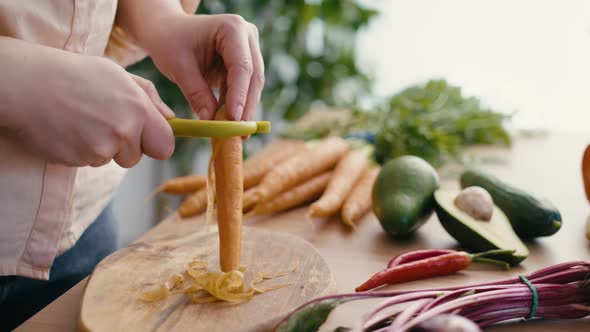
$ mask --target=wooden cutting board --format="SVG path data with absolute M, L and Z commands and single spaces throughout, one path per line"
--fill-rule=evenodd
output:
M 79 325 L 80 330 L 90 331 L 263 331 L 271 329 L 280 318 L 299 305 L 311 299 L 334 291 L 331 272 L 325 261 L 309 243 L 296 236 L 254 228 L 244 228 L 242 262 L 247 268 L 245 276 L 247 284 L 260 272 L 267 274 L 292 270 L 297 265 L 296 272 L 271 280 L 265 285 L 293 283 L 287 287 L 257 295 L 250 301 L 238 304 L 222 303 L 193 304 L 185 294 L 173 295 L 158 302 L 144 302 L 138 298 L 145 286 L 166 280 L 171 274 L 185 271 L 188 262 L 194 259 L 207 261 L 210 267 L 218 267 L 218 234 L 215 226 L 202 226 L 197 231 L 179 223 L 176 229 L 173 223 L 168 223 L 167 228 L 159 230 L 157 237 L 149 237 L 109 256 L 96 267 L 87 284 L 82 302 Z

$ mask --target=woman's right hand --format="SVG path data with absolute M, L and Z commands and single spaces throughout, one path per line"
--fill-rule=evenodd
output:
M 10 119 L 0 120 L 0 127 L 4 127 L 9 137 L 23 144 L 28 149 L 49 161 L 71 166 L 100 166 L 114 160 L 123 167 L 131 167 L 138 163 L 143 154 L 158 159 L 168 159 L 174 150 L 174 137 L 166 118 L 174 117 L 174 113 L 161 101 L 156 90 L 151 82 L 129 73 L 115 63 L 103 58 L 80 55 L 46 47 L 33 45 L 7 38 L 0 38 L 0 67 L 4 82 L 0 87 L 0 95 L 6 102 L 0 111 L 4 117 L 9 111 Z

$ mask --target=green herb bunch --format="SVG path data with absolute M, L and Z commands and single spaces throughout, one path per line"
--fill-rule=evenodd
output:
M 374 143 L 376 162 L 383 163 L 392 158 L 403 155 L 416 155 L 426 160 L 435 166 L 440 166 L 447 162 L 458 158 L 463 148 L 472 145 L 488 144 L 510 146 L 511 137 L 504 124 L 511 116 L 484 107 L 477 98 L 464 96 L 460 87 L 451 85 L 443 79 L 440 79 L 409 87 L 381 102 L 371 110 L 355 109 L 345 122 L 321 123 L 299 132 L 289 131 L 287 136 L 294 138 L 318 138 L 333 134 L 347 136 L 360 134 Z
M 418 155 L 437 167 L 449 159 L 455 159 L 463 148 L 470 145 L 485 144 L 503 145 L 510 146 L 511 138 L 504 126 L 507 115 L 495 112 L 482 106 L 479 100 L 473 97 L 464 97 L 460 88 L 450 85 L 444 80 L 432 80 L 423 85 L 410 87 L 391 97 L 386 104 L 367 114 L 369 118 L 368 124 L 373 127 L 375 135 L 375 156 L 378 162 L 384 162 L 391 158 L 407 154 Z

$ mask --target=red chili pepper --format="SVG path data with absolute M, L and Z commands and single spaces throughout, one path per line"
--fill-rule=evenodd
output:
M 475 261 L 498 264 L 508 267 L 507 263 L 501 261 L 483 258 L 485 256 L 495 254 L 503 254 L 514 253 L 514 250 L 493 250 L 477 254 L 471 254 L 461 251 L 440 255 L 386 268 L 386 269 L 377 273 L 364 283 L 355 289 L 356 293 L 370 290 L 383 285 L 394 284 L 415 280 L 450 274 L 468 268 L 474 260 Z
M 585 150 L 583 154 L 582 163 L 582 174 L 584 187 L 587 200 L 590 202 L 590 145 L 588 145 Z
M 391 267 L 403 264 L 410 262 L 438 256 L 450 253 L 456 252 L 455 250 L 437 249 L 426 249 L 422 250 L 417 250 L 401 254 L 391 259 L 386 267 Z

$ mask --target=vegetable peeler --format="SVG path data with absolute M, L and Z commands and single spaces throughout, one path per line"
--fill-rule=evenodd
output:
M 186 119 L 178 118 L 167 119 L 176 137 L 221 137 L 242 136 L 246 136 L 258 133 L 264 134 L 270 132 L 271 128 L 269 121 L 227 121 L 205 120 Z

